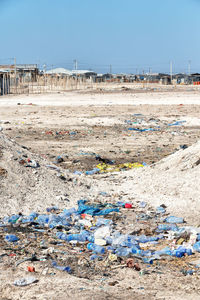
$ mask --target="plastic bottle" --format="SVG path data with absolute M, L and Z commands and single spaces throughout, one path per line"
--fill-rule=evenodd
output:
M 53 228 L 57 226 L 71 226 L 71 224 L 67 221 L 65 217 L 62 217 L 58 215 L 53 215 L 53 214 L 49 216 L 49 219 L 48 224 L 50 228 Z
M 178 223 L 176 224 L 180 223 L 184 223 L 184 219 L 180 217 L 171 216 L 167 217 L 164 221 L 164 222 L 173 224 Z
M 5 241 L 10 242 L 15 242 L 19 240 L 19 239 L 16 235 L 10 234 L 5 236 Z
M 71 272 L 71 268 L 68 266 L 60 266 L 56 263 L 58 262 L 52 261 L 52 266 L 57 269 L 61 271 L 65 271 L 69 273 Z
M 158 231 L 177 231 L 178 229 L 178 227 L 174 224 L 169 224 L 171 225 L 165 224 L 159 224 L 157 228 Z
M 200 241 L 200 234 L 198 234 L 197 237 L 197 241 Z
M 108 236 L 110 237 L 106 237 L 106 244 L 108 245 L 112 245 L 113 240 L 112 237 Z
M 77 212 L 78 211 L 74 208 L 69 208 L 71 209 L 64 209 L 62 213 L 61 212 L 60 216 L 64 216 L 68 217 Z
M 191 248 L 186 248 L 182 246 L 180 246 L 180 248 L 179 246 L 177 250 L 181 251 L 183 254 L 192 255 L 193 253 Z
M 77 175 L 82 175 L 84 173 L 80 171 L 75 170 L 77 171 L 74 171 L 74 174 Z
M 153 258 L 147 258 L 145 257 L 142 259 L 144 263 L 151 264 L 153 264 Z
M 176 249 L 172 251 L 172 256 L 181 257 L 182 257 L 185 255 L 183 254 L 192 255 L 192 249 L 188 248 L 186 248 L 181 246 Z
M 116 206 L 123 207 L 125 206 L 125 202 L 118 201 L 116 204 L 118 205 Z
M 125 246 L 125 244 L 128 240 L 127 239 L 127 235 L 119 234 L 121 233 L 115 232 L 117 233 L 113 236 L 112 237 L 112 246 L 119 246 L 117 247 L 121 246 Z
M 121 248 L 117 248 L 115 252 L 116 255 L 119 256 L 125 256 L 126 257 L 127 256 L 132 252 L 130 248 L 119 247 Z
M 156 212 L 160 214 L 161 212 L 162 214 L 166 212 L 165 208 L 164 208 L 161 206 L 160 206 L 156 208 Z
M 131 248 L 131 252 L 134 254 L 139 254 L 140 255 L 141 254 L 141 250 L 139 246 L 140 245 L 135 245 Z
M 185 255 L 184 254 L 183 252 L 176 249 L 177 250 L 173 250 L 172 252 L 172 256 L 176 256 L 176 257 L 180 258 Z
M 107 246 L 107 250 L 112 252 L 116 249 L 115 248 L 111 246 Z
M 146 250 L 140 250 L 140 255 L 143 256 L 149 257 L 152 256 L 152 252 L 149 250 L 144 251 Z
M 87 248 L 89 250 L 91 250 L 96 253 L 103 254 L 105 253 L 105 248 L 101 246 L 97 245 L 93 243 L 88 243 Z
M 102 260 L 103 258 L 104 257 L 94 254 L 90 256 L 90 260 Z
M 145 208 L 147 204 L 146 202 L 142 201 L 139 203 L 139 205 L 141 208 Z
M 34 218 L 32 216 L 28 216 L 23 218 L 22 219 L 22 223 L 30 223 L 34 221 Z
M 7 217 L 6 216 L 5 221 L 9 223 L 15 224 L 20 217 L 20 215 L 13 215 L 9 217 Z
M 86 171 L 85 174 L 88 175 L 93 175 L 100 172 L 100 169 L 99 168 L 95 168 L 89 171 Z
M 22 218 L 22 223 L 28 223 L 36 221 L 35 220 L 38 216 L 38 214 L 34 212 L 33 212 L 31 213 L 29 214 L 31 215 Z
M 63 233 L 58 233 L 56 234 L 58 238 L 69 242 L 72 241 L 76 241 L 83 242 L 87 241 L 87 236 L 84 234 L 69 234 L 67 235 Z
M 139 244 L 135 241 L 131 241 L 127 240 L 128 241 L 125 241 L 120 244 L 121 246 L 130 248 L 134 246 L 137 246 Z
M 29 216 L 34 218 L 38 217 L 38 213 L 35 212 L 31 212 Z
M 42 225 L 47 224 L 48 224 L 49 220 L 49 215 L 39 215 L 37 219 L 36 218 L 36 222 Z
M 161 256 L 162 255 L 172 255 L 172 252 L 170 248 L 168 247 L 166 247 L 158 251 L 154 251 L 156 252 L 153 254 L 157 255 L 156 254 Z
M 158 236 L 148 236 L 143 235 L 139 236 L 136 238 L 139 243 L 145 243 L 155 241 L 157 241 L 162 237 Z
M 112 220 L 107 219 L 103 218 L 98 218 L 96 222 L 96 226 L 98 227 L 104 225 L 111 225 L 113 223 Z
M 194 251 L 200 252 L 200 241 L 196 242 L 193 246 Z
M 57 232 L 56 234 L 57 238 L 63 240 L 67 241 L 68 239 L 67 238 L 67 234 L 66 234 L 62 232 Z
M 54 206 L 46 208 L 46 211 L 49 212 L 58 210 L 58 207 L 57 206 Z

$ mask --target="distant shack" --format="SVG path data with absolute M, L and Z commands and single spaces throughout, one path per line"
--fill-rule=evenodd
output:
M 10 93 L 10 75 L 7 71 L 3 70 L 0 69 L 0 95 L 6 95 Z

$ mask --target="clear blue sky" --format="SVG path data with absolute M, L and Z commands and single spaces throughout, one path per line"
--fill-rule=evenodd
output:
M 174 64 L 174 72 L 187 71 L 188 67 L 188 61 L 191 60 L 191 71 L 200 71 L 200 0 L 0 0 L 0 63 L 6 63 L 11 62 L 10 58 L 16 57 L 18 63 L 35 63 L 46 64 L 49 68 L 53 65 L 73 69 L 73 60 L 77 59 L 79 69 L 93 69 L 99 72 L 108 72 L 111 64 L 113 72 L 132 72 L 145 70 L 147 72 L 151 68 L 153 72 L 162 71 L 168 72 L 170 59 Z

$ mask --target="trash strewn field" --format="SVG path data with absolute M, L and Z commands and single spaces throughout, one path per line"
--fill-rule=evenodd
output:
M 194 91 L 186 88 L 179 91 L 147 92 L 122 94 L 113 91 L 99 94 L 94 92 L 55 95 L 55 104 L 52 100 L 52 95 L 16 98 L 10 106 L 11 98 L 3 98 L 0 121 L 1 130 L 0 135 L 0 253 L 1 279 L 0 292 L 2 299 L 155 299 L 199 299 L 200 246 L 199 201 L 200 187 L 199 177 L 200 129 L 198 90 Z M 187 95 L 187 105 L 182 101 Z M 41 101 L 46 104 L 40 107 Z M 48 96 L 51 100 L 48 104 Z

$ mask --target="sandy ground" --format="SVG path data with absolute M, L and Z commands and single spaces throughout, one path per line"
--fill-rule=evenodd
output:
M 61 208 L 74 206 L 77 200 L 81 198 L 88 198 L 92 201 L 97 199 L 100 191 L 107 192 L 111 197 L 107 200 L 118 201 L 145 201 L 154 207 L 164 203 L 167 207 L 169 213 L 184 217 L 192 225 L 199 225 L 200 204 L 199 200 L 200 190 L 199 173 L 200 129 L 200 92 L 192 87 L 175 89 L 155 88 L 145 90 L 109 91 L 68 92 L 56 94 L 25 96 L 9 96 L 0 98 L 0 126 L 3 128 L 1 142 L 4 154 L 0 159 L 0 167 L 8 173 L 3 175 L 0 184 L 0 195 L 1 199 L 0 216 L 21 212 L 28 213 L 33 210 L 43 212 L 48 206 L 57 205 Z M 160 273 L 156 271 L 140 276 L 137 271 L 130 269 L 118 269 L 112 273 L 112 277 L 100 276 L 90 279 L 81 278 L 64 274 L 59 271 L 51 272 L 47 275 L 43 275 L 41 264 L 36 262 L 38 283 L 24 288 L 14 287 L 13 282 L 16 278 L 28 275 L 26 271 L 26 263 L 17 268 L 13 264 L 15 258 L 7 257 L 2 266 L 0 292 L 2 299 L 133 299 L 200 299 L 199 275 L 185 277 L 174 268 L 162 269 Z M 135 162 L 146 162 L 148 166 L 141 169 L 109 174 L 89 176 L 72 174 L 76 170 L 84 172 L 96 166 L 97 162 L 91 153 L 95 153 L 116 163 Z M 17 161 L 22 155 L 32 156 L 40 161 L 41 168 L 34 172 L 30 169 L 21 167 Z M 59 154 L 65 159 L 59 166 L 68 179 L 67 184 L 59 180 L 54 171 L 46 168 L 46 164 L 53 163 Z M 130 127 L 139 129 L 152 128 L 156 131 L 140 132 L 129 130 Z M 177 125 L 168 125 L 178 121 L 185 121 Z M 184 150 L 180 148 L 184 145 L 189 146 Z M 113 287 L 110 283 L 116 281 Z M 67 200 L 63 194 L 67 194 Z
M 1 106 L 14 106 L 18 103 L 25 104 L 30 104 L 30 103 L 42 106 L 98 106 L 133 105 L 142 105 L 146 104 L 151 105 L 164 105 L 162 104 L 177 105 L 181 104 L 198 105 L 199 103 L 199 88 L 190 87 L 184 90 L 179 88 L 174 88 L 166 91 L 161 88 L 157 89 L 153 88 L 149 88 L 137 90 L 119 90 L 115 91 L 115 88 L 112 92 L 106 91 L 97 92 L 94 90 L 86 92 L 85 91 L 63 92 L 51 94 L 35 95 L 23 95 L 3 97 L 1 99 Z

